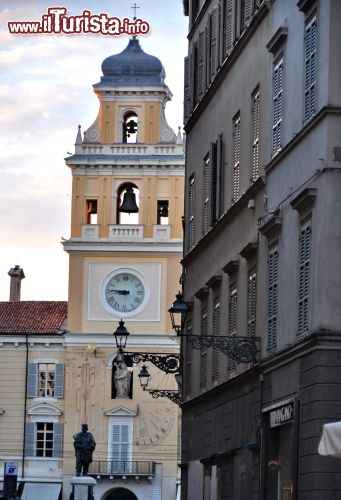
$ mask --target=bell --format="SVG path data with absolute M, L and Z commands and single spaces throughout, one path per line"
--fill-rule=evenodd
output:
M 119 208 L 119 212 L 128 213 L 136 213 L 139 211 L 138 207 L 136 203 L 136 196 L 133 190 L 132 186 L 129 185 L 126 189 L 126 191 L 124 194 L 123 201 L 120 207 Z

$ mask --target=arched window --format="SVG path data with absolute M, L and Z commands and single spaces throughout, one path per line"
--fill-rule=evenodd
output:
M 124 116 L 123 123 L 123 143 L 136 143 L 137 141 L 137 137 L 138 119 L 136 113 L 132 111 L 128 111 Z
M 117 195 L 117 224 L 138 224 L 139 220 L 139 190 L 135 184 L 129 183 L 124 183 L 118 188 Z

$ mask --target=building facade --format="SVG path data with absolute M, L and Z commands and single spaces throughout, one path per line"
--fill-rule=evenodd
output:
M 340 420 L 340 328 L 341 310 L 338 291 L 341 272 L 340 247 L 341 228 L 339 218 L 341 98 L 339 89 L 341 38 L 338 27 L 341 17 L 341 5 L 335 0 L 266 1 L 256 0 L 184 0 L 184 13 L 189 17 L 188 54 L 185 60 L 185 87 L 184 116 L 186 136 L 184 273 L 184 300 L 192 306 L 186 317 L 182 340 L 183 373 L 182 438 L 182 499 L 237 500 L 253 499 L 280 500 L 333 498 L 339 494 L 341 462 L 317 453 L 324 423 Z
M 184 156 L 182 139 L 167 124 L 164 108 L 172 95 L 165 83 L 165 71 L 160 61 L 142 50 L 138 39 L 132 38 L 122 52 L 106 58 L 102 64 L 103 75 L 94 90 L 99 100 L 99 113 L 94 123 L 82 135 L 79 127 L 74 154 L 65 160 L 72 174 L 72 197 L 71 236 L 63 245 L 69 256 L 69 289 L 68 334 L 66 338 L 66 369 L 64 455 L 64 476 L 66 483 L 74 474 L 73 434 L 80 430 L 82 423 L 87 423 L 97 442 L 89 472 L 98 480 L 95 499 L 176 499 L 179 480 L 178 458 L 179 406 L 166 397 L 155 398 L 141 388 L 139 376 L 142 364 L 133 359 L 132 353 L 179 355 L 179 343 L 172 330 L 167 310 L 177 290 L 182 250 L 182 230 L 181 219 L 183 212 Z M 121 320 L 129 332 L 124 359 L 129 379 L 129 393 L 120 392 L 117 379 L 121 368 L 113 335 Z M 174 375 L 157 368 L 148 358 L 145 363 L 150 374 L 149 389 L 178 390 Z

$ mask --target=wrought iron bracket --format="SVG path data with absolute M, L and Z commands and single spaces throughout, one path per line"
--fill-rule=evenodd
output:
M 250 336 L 245 337 L 231 336 L 212 336 L 206 335 L 198 336 L 186 334 L 182 336 L 191 344 L 194 349 L 201 349 L 211 347 L 220 350 L 232 360 L 238 363 L 248 363 L 257 362 L 260 351 L 260 344 L 261 338 Z
M 165 354 L 163 353 L 149 353 L 141 352 L 137 353 L 133 352 L 125 352 L 125 356 L 126 355 L 130 357 L 134 363 L 145 362 L 150 362 L 163 371 L 172 374 L 176 375 L 180 373 L 181 369 L 181 361 L 180 354 L 174 353 Z
M 155 389 L 155 390 L 151 389 L 147 389 L 147 391 L 151 394 L 153 398 L 166 397 L 176 404 L 181 406 L 182 400 L 181 392 L 176 390 L 159 390 Z

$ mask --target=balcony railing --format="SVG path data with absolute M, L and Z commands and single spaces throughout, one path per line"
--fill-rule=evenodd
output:
M 105 476 L 121 476 L 128 476 L 153 477 L 155 474 L 155 462 L 147 461 L 109 461 L 95 460 L 90 464 L 88 473 L 91 475 L 104 477 Z

